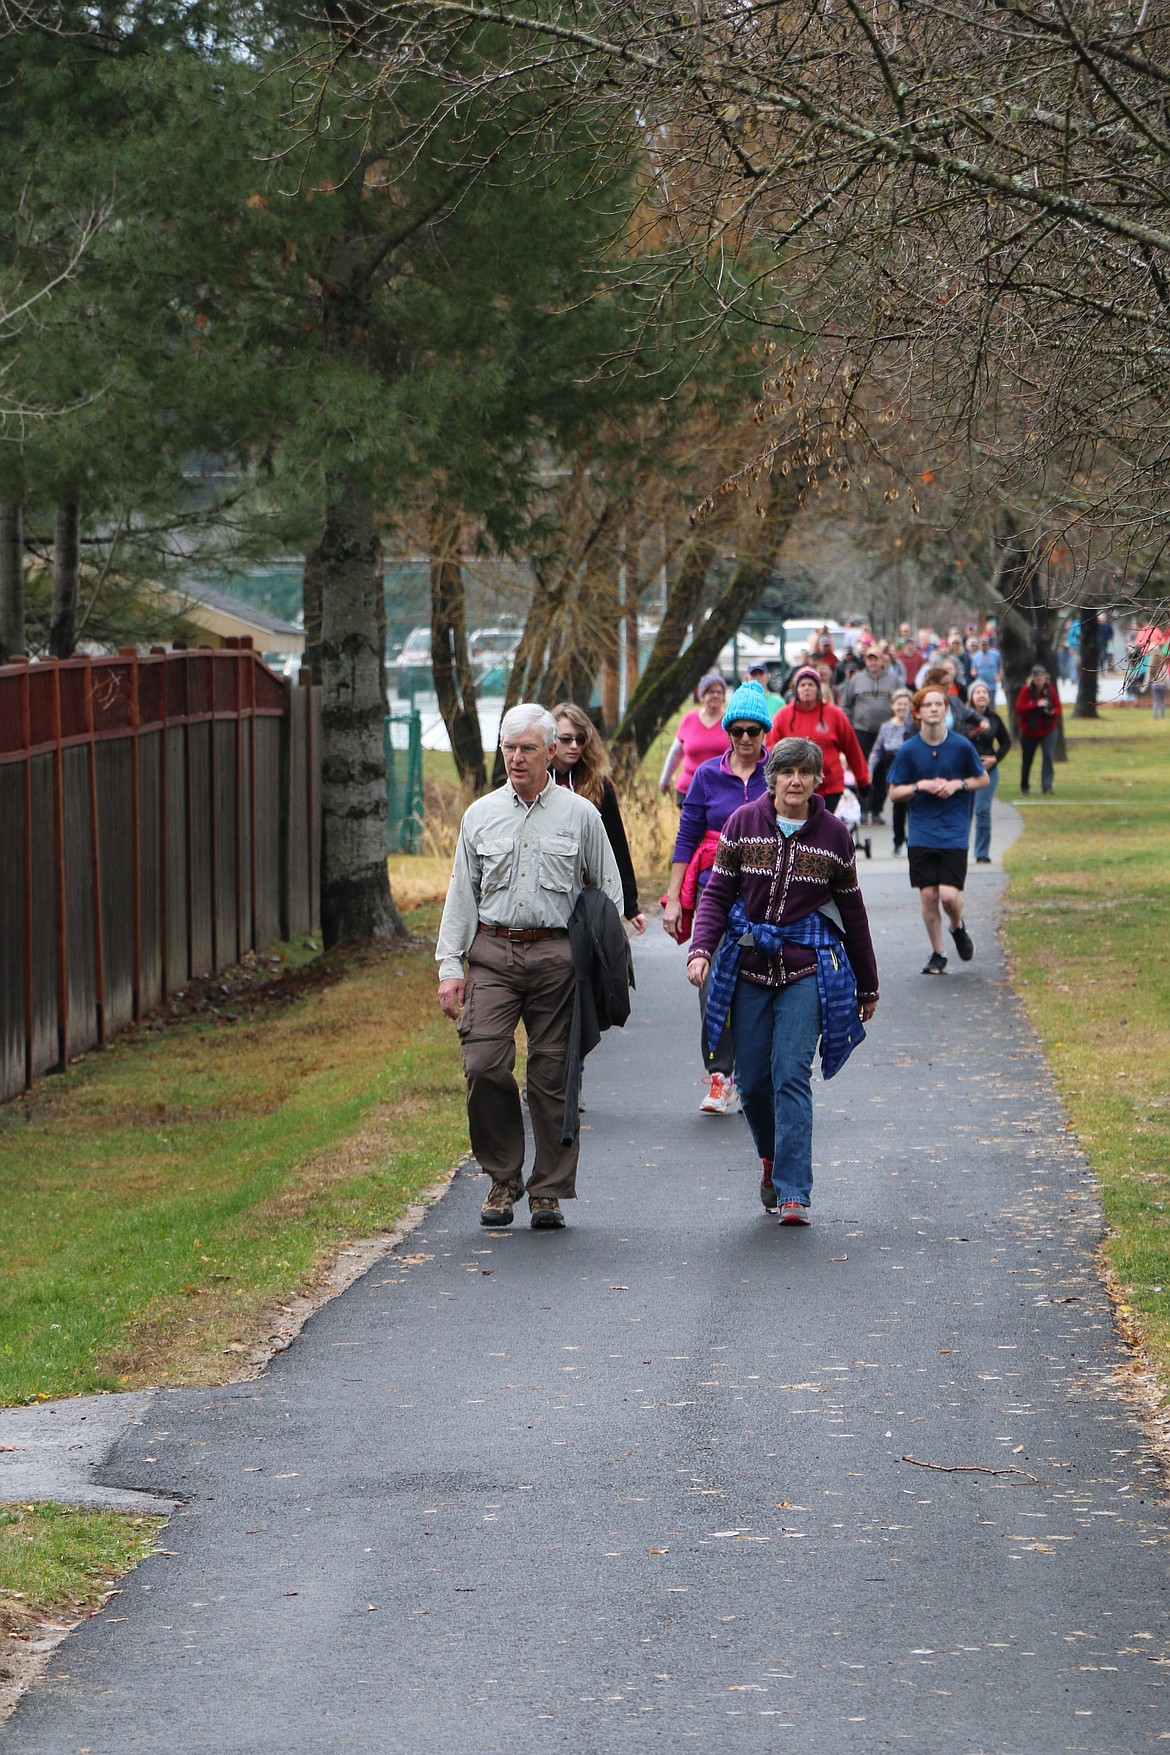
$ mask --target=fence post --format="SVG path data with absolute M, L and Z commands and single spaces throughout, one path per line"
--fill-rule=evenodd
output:
M 105 967 L 102 910 L 102 892 L 96 751 L 96 729 L 93 698 L 93 662 L 86 659 L 84 694 L 90 804 L 90 841 L 94 944 L 95 1007 L 97 1015 L 97 1039 L 100 1046 L 105 1044 Z
M 234 721 L 234 736 L 233 740 L 235 801 L 234 810 L 234 946 L 233 961 L 238 961 L 244 948 L 242 930 L 243 880 L 242 849 L 243 804 L 242 793 L 243 772 L 242 719 L 243 701 L 242 658 L 237 637 L 230 637 L 225 643 L 233 652 L 232 665 Z
M 423 781 L 421 715 L 417 708 L 412 707 L 410 715 L 408 745 L 407 806 L 408 813 L 408 851 L 415 854 L 420 850 L 424 818 L 425 798 Z
M 256 701 L 257 660 L 251 650 L 249 640 L 249 647 L 244 661 L 246 665 L 248 709 L 249 787 L 249 808 L 250 830 L 249 840 L 250 866 L 250 949 L 261 949 L 257 943 L 258 861 L 257 837 L 258 833 L 258 819 L 256 786 L 257 764 L 256 735 L 257 728 Z
M 165 664 L 158 667 L 160 679 L 159 692 L 160 746 L 159 769 L 159 877 L 160 1001 L 166 999 L 170 992 L 169 963 L 169 889 L 170 877 L 168 699 L 167 668 Z M 151 647 L 151 657 L 165 656 L 165 647 Z
M 25 1020 L 25 1088 L 29 1089 L 32 1083 L 33 1047 L 35 1028 L 34 940 L 33 921 L 34 894 L 33 881 L 33 848 L 31 722 L 31 684 L 27 656 L 11 662 L 23 662 L 24 672 L 21 681 L 21 736 L 25 751 L 23 815 L 24 861 L 24 948 L 23 993 Z
M 127 660 L 129 667 L 128 713 L 131 729 L 132 881 L 132 1017 L 136 1022 L 142 1017 L 142 957 L 141 782 L 140 772 L 141 750 L 141 722 L 137 648 L 119 648 L 119 656 Z
M 184 725 L 183 730 L 186 832 L 186 908 L 187 974 L 189 980 L 193 973 L 195 954 L 194 918 L 196 889 L 195 882 L 195 856 L 193 758 L 192 751 L 193 671 L 190 656 L 184 656 Z
M 216 659 L 213 651 L 209 649 L 210 659 L 207 668 L 210 717 L 209 728 L 209 779 L 210 787 L 209 810 L 209 847 L 211 973 L 217 972 L 221 966 L 218 927 L 218 904 L 219 898 L 218 867 L 219 838 L 218 827 L 218 768 L 216 704 Z
M 279 796 L 278 841 L 280 926 L 281 938 L 286 941 L 292 937 L 291 924 L 292 850 L 292 729 L 292 682 L 286 678 L 284 682 L 284 709 L 280 724 Z
M 306 824 L 305 843 L 306 859 L 307 930 L 312 931 L 319 927 L 318 910 L 314 908 L 314 896 L 319 894 L 320 849 L 316 813 L 314 807 L 319 788 L 315 781 L 314 766 L 314 695 L 311 675 L 302 669 L 298 674 L 298 685 L 307 689 L 304 723 L 305 796 Z
M 54 854 L 55 860 L 58 1012 L 58 1039 L 59 1063 L 63 1069 L 68 1063 L 68 947 L 66 927 L 66 877 L 64 823 L 63 725 L 60 679 L 60 660 L 42 660 L 53 665 L 53 722 L 54 736 L 53 781 Z

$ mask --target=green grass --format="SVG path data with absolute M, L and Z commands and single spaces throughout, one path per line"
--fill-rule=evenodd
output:
M 1170 722 L 1131 708 L 1104 708 L 1099 722 L 1068 721 L 1069 763 L 1057 767 L 1055 796 L 1020 800 L 1013 779 L 1000 792 L 1024 811 L 1027 830 L 1006 857 L 1011 879 L 1005 929 L 1014 983 L 1040 1035 L 1078 1138 L 1100 1179 L 1109 1234 L 1104 1251 L 1121 1293 L 1121 1318 L 1139 1336 L 1170 1386 L 1170 958 Z
M 0 1636 L 23 1633 L 47 1617 L 84 1614 L 98 1606 L 114 1583 L 152 1550 L 164 1519 L 152 1517 L 131 1517 L 114 1512 L 78 1511 L 50 1504 L 0 1506 Z
M 435 1004 L 435 965 L 428 947 L 390 956 L 368 954 L 316 965 L 299 995 L 254 1002 L 236 1020 L 202 1017 L 158 1031 L 140 1031 L 36 1086 L 31 1098 L 0 1113 L 0 1404 L 164 1382 L 211 1382 L 228 1377 L 280 1298 L 315 1288 L 341 1243 L 387 1229 L 466 1149 L 466 1123 L 456 1035 Z

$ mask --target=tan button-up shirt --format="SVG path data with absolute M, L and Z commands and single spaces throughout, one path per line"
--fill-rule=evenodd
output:
M 459 979 L 479 922 L 518 928 L 566 927 L 585 882 L 605 892 L 621 912 L 623 902 L 620 875 L 597 809 L 568 788 L 558 787 L 551 777 L 531 805 L 521 799 L 510 782 L 470 805 L 462 821 L 436 948 L 440 980 Z

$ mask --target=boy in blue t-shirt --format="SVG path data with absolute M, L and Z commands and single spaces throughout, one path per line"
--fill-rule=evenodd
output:
M 945 911 L 960 960 L 971 961 L 975 947 L 963 921 L 963 890 L 966 876 L 972 804 L 968 794 L 988 785 L 990 779 L 974 746 L 964 737 L 946 728 L 947 700 L 944 690 L 931 685 L 915 694 L 911 710 L 920 730 L 904 740 L 889 773 L 889 797 L 893 802 L 908 801 L 907 845 L 911 886 L 919 890 L 921 911 L 932 952 L 922 973 L 941 976 L 947 968 L 947 958 L 943 951 L 942 915 Z

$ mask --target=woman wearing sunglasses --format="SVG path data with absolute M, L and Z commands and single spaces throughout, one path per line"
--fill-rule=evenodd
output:
M 580 794 L 598 809 L 620 873 L 623 892 L 623 913 L 639 935 L 645 931 L 646 921 L 639 904 L 637 881 L 616 793 L 612 782 L 608 753 L 598 732 L 586 713 L 574 703 L 561 702 L 551 710 L 558 728 L 551 769 L 555 782 Z
M 690 935 L 688 918 L 709 875 L 722 828 L 733 812 L 766 793 L 763 741 L 772 719 L 762 688 L 750 681 L 735 690 L 721 722 L 731 741 L 730 752 L 702 763 L 695 770 L 682 805 L 679 830 L 673 852 L 670 883 L 663 907 L 664 929 L 681 943 Z M 701 1046 L 709 1086 L 699 1108 L 704 1114 L 727 1114 L 740 1106 L 734 1078 L 734 1043 L 730 1027 L 724 1028 L 715 1044 L 709 1041 L 706 1026 L 707 988 L 700 986 Z

